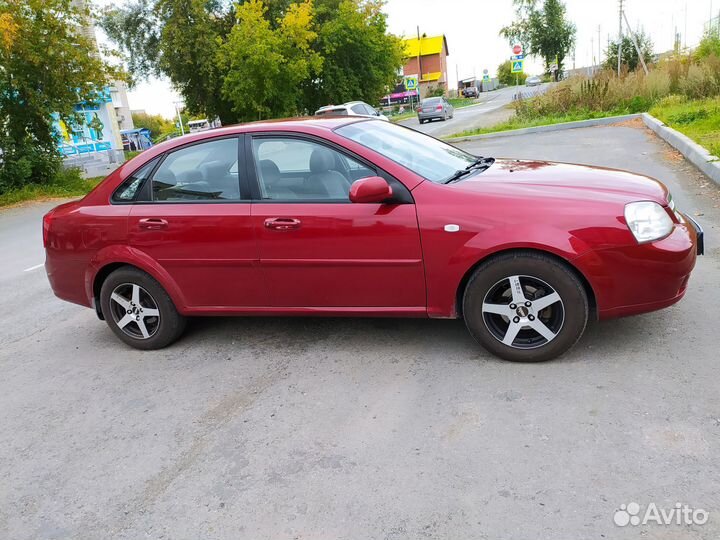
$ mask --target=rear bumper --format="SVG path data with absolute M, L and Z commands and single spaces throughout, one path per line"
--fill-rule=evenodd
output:
M 678 224 L 669 236 L 656 242 L 605 249 L 588 252 L 573 261 L 577 267 L 589 281 L 595 294 L 599 319 L 606 319 L 643 313 L 665 308 L 679 301 L 685 294 L 691 273 L 695 265 L 698 249 L 695 231 L 689 224 Z
M 439 119 L 443 118 L 445 113 L 442 111 L 432 111 L 434 112 L 424 113 L 418 113 L 418 119 L 420 120 L 424 120 Z

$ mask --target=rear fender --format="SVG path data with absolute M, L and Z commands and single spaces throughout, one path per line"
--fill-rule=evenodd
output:
M 146 253 L 133 247 L 121 245 L 112 245 L 104 248 L 97 252 L 89 264 L 85 274 L 85 288 L 86 294 L 92 305 L 94 298 L 93 286 L 98 273 L 106 266 L 112 264 L 125 264 L 133 266 L 147 273 L 160 283 L 172 300 L 175 306 L 181 313 L 185 311 L 187 306 L 185 298 L 177 284 L 166 270 L 156 261 Z

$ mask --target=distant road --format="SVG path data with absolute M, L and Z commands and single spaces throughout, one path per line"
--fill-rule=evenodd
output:
M 511 102 L 516 91 L 516 87 L 509 87 L 498 90 L 481 94 L 480 103 L 476 105 L 455 109 L 454 118 L 446 121 L 437 120 L 420 125 L 416 117 L 398 123 L 407 126 L 424 133 L 437 137 L 449 136 L 466 130 L 489 126 L 507 119 L 511 116 L 512 111 L 502 109 Z M 523 95 L 530 96 L 544 92 L 550 87 L 545 83 L 536 87 L 529 87 L 521 86 L 520 89 Z

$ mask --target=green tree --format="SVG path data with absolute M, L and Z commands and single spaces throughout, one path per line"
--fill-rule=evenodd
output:
M 309 112 L 328 103 L 340 103 L 352 100 L 362 100 L 372 104 L 378 103 L 380 99 L 396 82 L 398 69 L 402 66 L 405 52 L 401 39 L 387 32 L 386 15 L 381 11 L 382 3 L 375 1 L 343 0 L 338 3 L 333 0 L 320 1 L 317 7 L 319 29 L 316 50 L 325 58 L 321 76 L 306 87 L 305 102 Z
M 404 52 L 400 38 L 387 33 L 386 19 L 379 0 L 253 0 L 241 1 L 229 8 L 226 0 L 130 0 L 129 4 L 107 10 L 101 24 L 127 59 L 128 70 L 136 77 L 155 75 L 167 76 L 185 99 L 187 108 L 191 113 L 210 117 L 219 116 L 224 123 L 314 111 L 320 105 L 358 99 L 374 103 L 394 85 L 398 68 L 402 65 Z
M 78 122 L 73 106 L 81 102 L 97 102 L 99 93 L 112 76 L 118 76 L 96 55 L 94 43 L 78 31 L 88 20 L 89 13 L 79 8 L 70 0 L 0 0 L 0 193 L 27 183 L 49 183 L 54 179 L 61 165 L 57 136 L 53 129 L 53 113 L 70 124 Z
M 720 59 L 720 28 L 714 27 L 706 31 L 698 46 L 695 51 L 695 56 L 699 59 L 705 58 L 710 56 L 714 56 Z
M 631 39 L 628 35 L 624 35 L 621 46 L 622 54 L 622 65 L 626 67 L 629 71 L 633 71 L 641 67 L 639 56 Z M 645 61 L 647 65 L 653 60 L 653 44 L 650 37 L 642 30 L 635 33 L 638 45 Z M 616 42 L 608 47 L 605 52 L 606 59 L 604 64 L 606 68 L 613 70 L 617 70 L 618 60 L 618 47 Z
M 260 0 L 250 0 L 236 6 L 236 23 L 218 52 L 218 65 L 225 74 L 222 87 L 223 96 L 231 103 L 235 112 L 244 120 L 253 120 L 277 116 L 296 115 L 302 106 L 301 94 L 297 91 L 303 83 L 318 75 L 323 60 L 311 47 L 317 36 L 311 28 L 311 5 L 310 1 L 292 4 L 278 22 L 274 30 L 266 16 L 267 9 Z
M 500 83 L 510 86 L 516 84 L 516 80 L 520 84 L 524 84 L 528 76 L 524 73 L 512 73 L 512 62 L 509 60 L 500 64 L 497 69 L 497 76 Z
M 177 130 L 174 120 L 169 120 L 160 115 L 152 115 L 142 112 L 144 113 L 132 113 L 132 117 L 133 123 L 136 128 L 145 128 L 150 130 L 151 137 L 154 141 Z
M 520 41 L 529 55 L 538 56 L 544 60 L 545 67 L 548 72 L 551 65 L 557 63 L 557 69 L 554 74 L 556 81 L 563 68 L 565 59 L 574 44 L 576 32 L 575 25 L 566 18 L 566 6 L 561 0 L 543 0 L 541 8 L 537 0 L 513 0 L 516 7 L 516 21 L 500 30 L 500 34 L 511 42 Z

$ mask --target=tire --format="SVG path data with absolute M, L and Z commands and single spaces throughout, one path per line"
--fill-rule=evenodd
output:
M 153 350 L 165 347 L 177 340 L 185 329 L 186 319 L 177 310 L 168 294 L 156 280 L 141 270 L 128 266 L 117 269 L 108 276 L 102 286 L 100 294 L 100 305 L 105 320 L 110 328 L 120 340 L 132 347 L 143 350 Z
M 505 360 L 521 362 L 539 362 L 553 359 L 563 354 L 576 344 L 584 332 L 589 316 L 589 303 L 585 289 L 579 278 L 568 266 L 544 254 L 533 252 L 515 252 L 496 256 L 482 263 L 472 275 L 464 291 L 462 303 L 464 319 L 469 332 L 486 350 Z
M 421 125 L 425 123 L 425 120 L 419 119 L 419 124 Z

